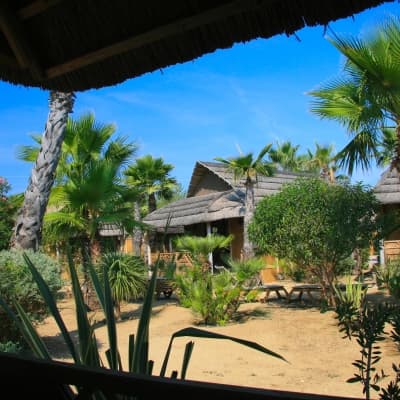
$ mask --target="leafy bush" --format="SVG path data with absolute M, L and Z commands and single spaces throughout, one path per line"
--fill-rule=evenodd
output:
M 239 307 L 242 294 L 246 292 L 245 301 L 252 301 L 260 293 L 248 289 L 258 283 L 258 273 L 264 266 L 265 262 L 261 259 L 257 258 L 252 258 L 245 261 L 239 261 L 227 260 L 228 265 L 231 267 L 231 271 L 227 270 L 216 274 L 211 274 L 205 271 L 200 265 L 196 265 L 187 271 L 176 276 L 175 281 L 178 288 L 178 293 L 181 305 L 190 308 L 201 317 L 203 323 L 211 325 L 224 325 L 233 318 Z
M 23 258 L 23 251 L 11 250 L 9 251 L 0 251 L 0 296 L 9 303 L 15 300 L 24 308 L 34 322 L 39 322 L 49 314 L 46 305 L 30 272 Z M 26 253 L 33 261 L 47 283 L 52 293 L 56 294 L 62 286 L 62 281 L 60 275 L 60 265 L 50 257 L 40 252 L 26 251 Z M 20 336 L 16 328 L 4 314 L 0 312 L 0 341 L 3 342 L 10 340 L 19 340 Z
M 208 325 L 222 325 L 231 320 L 239 305 L 239 300 L 241 292 L 241 288 L 236 278 L 235 274 L 228 271 L 224 271 L 218 274 L 213 275 L 202 270 L 201 266 L 195 266 L 185 273 L 176 277 L 179 298 L 181 305 L 192 309 L 192 311 L 200 316 L 202 322 Z
M 383 221 L 379 216 L 380 206 L 372 190 L 359 184 L 355 185 L 333 185 L 319 179 L 312 179 L 300 178 L 292 183 L 285 185 L 279 193 L 266 197 L 258 204 L 252 221 L 249 227 L 249 237 L 257 245 L 259 250 L 280 258 L 286 258 L 316 277 L 321 285 L 331 288 L 327 293 L 329 302 L 332 306 L 335 300 L 333 296 L 335 282 L 342 271 L 341 262 L 351 255 L 356 248 L 363 248 L 370 244 L 372 239 L 376 240 L 381 237 L 383 229 Z

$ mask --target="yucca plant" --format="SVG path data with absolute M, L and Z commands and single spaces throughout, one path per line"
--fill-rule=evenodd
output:
M 94 327 L 88 318 L 86 308 L 75 268 L 69 255 L 69 266 L 73 292 L 76 305 L 76 314 L 78 330 L 78 345 L 75 344 L 70 335 L 58 310 L 56 302 L 47 285 L 29 258 L 25 255 L 25 260 L 59 328 L 67 348 L 71 357 L 76 364 L 98 368 L 107 366 L 102 359 L 96 339 Z M 156 263 L 154 271 L 148 285 L 136 334 L 129 337 L 128 360 L 129 360 L 128 371 L 132 373 L 152 374 L 153 361 L 149 359 L 149 326 L 155 289 L 158 263 Z M 108 268 L 103 268 L 103 279 L 100 279 L 94 268 L 90 266 L 89 271 L 100 304 L 104 312 L 108 333 L 108 342 L 109 348 L 105 351 L 108 367 L 113 370 L 123 370 L 117 339 L 117 326 L 114 313 L 112 291 L 109 281 Z M 51 355 L 21 306 L 15 300 L 13 303 L 16 310 L 16 315 L 7 304 L 0 297 L 0 304 L 6 312 L 16 323 L 35 356 L 45 359 L 51 360 Z M 165 377 L 173 342 L 176 337 L 194 337 L 231 340 L 274 357 L 285 360 L 282 356 L 256 343 L 233 337 L 210 332 L 196 328 L 188 327 L 173 334 L 165 354 L 159 376 Z M 193 340 L 189 341 L 185 349 L 180 375 L 181 379 L 185 378 L 194 344 Z M 78 387 L 74 389 L 79 393 L 85 393 L 85 398 L 100 399 L 108 399 L 105 394 L 97 392 L 88 392 L 89 388 Z M 72 398 L 71 388 L 65 387 L 63 391 Z M 178 371 L 173 371 L 171 377 L 178 378 Z

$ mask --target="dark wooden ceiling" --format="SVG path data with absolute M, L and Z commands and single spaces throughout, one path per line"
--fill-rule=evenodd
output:
M 245 42 L 255 38 L 268 38 L 281 33 L 289 35 L 306 26 L 325 25 L 334 20 L 349 16 L 385 2 L 377 0 L 147 0 L 0 0 L 0 79 L 12 83 L 64 91 L 78 91 L 116 84 L 133 77 L 175 64 L 185 62 L 222 48 L 228 48 L 237 42 Z

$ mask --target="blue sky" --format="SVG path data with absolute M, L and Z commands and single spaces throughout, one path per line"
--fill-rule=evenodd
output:
M 307 148 L 314 149 L 315 142 L 322 144 L 333 144 L 338 152 L 348 141 L 349 137 L 343 128 L 334 122 L 321 120 L 309 111 L 312 98 L 306 93 L 333 77 L 340 71 L 343 61 L 337 50 L 325 39 L 323 27 L 308 27 L 297 32 L 297 37 L 278 36 L 268 39 L 258 39 L 207 55 L 190 62 L 173 66 L 129 80 L 115 86 L 77 93 L 73 117 L 77 117 L 86 112 L 93 112 L 99 122 L 116 124 L 118 134 L 125 136 L 139 145 L 138 156 L 150 154 L 174 165 L 173 174 L 186 189 L 196 160 L 211 161 L 217 156 L 224 157 L 238 156 L 239 150 L 256 153 L 267 143 L 286 140 L 301 146 L 300 150 L 305 152 Z M 29 134 L 43 132 L 48 112 L 48 92 L 39 89 L 22 87 L 0 82 L 0 176 L 7 178 L 12 187 L 11 193 L 24 192 L 29 178 L 31 165 L 16 159 L 15 152 L 18 145 L 32 144 Z M 389 15 L 399 15 L 400 8 L 397 2 L 390 2 L 348 18 L 331 23 L 330 28 L 339 35 L 356 36 L 368 31 Z M 375 169 L 365 174 L 357 171 L 351 179 L 375 186 L 382 171 Z

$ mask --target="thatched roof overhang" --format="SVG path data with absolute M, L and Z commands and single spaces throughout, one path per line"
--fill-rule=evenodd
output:
M 117 224 L 110 223 L 106 224 L 101 224 L 101 225 L 99 229 L 99 235 L 103 237 L 109 237 L 122 236 L 124 233 L 124 229 Z
M 374 189 L 377 198 L 381 203 L 385 205 L 394 204 L 400 204 L 400 176 L 396 169 L 391 170 L 389 169 L 382 174 L 380 179 L 376 185 Z
M 77 91 L 113 85 L 128 79 L 172 65 L 189 61 L 218 49 L 229 48 L 235 43 L 248 41 L 255 38 L 268 38 L 278 34 L 290 35 L 306 26 L 326 25 L 330 22 L 382 4 L 383 0 L 185 0 L 148 0 L 144 1 L 118 0 L 4 0 L 0 2 L 0 79 L 11 83 L 62 91 Z
M 225 219 L 240 217 L 244 215 L 243 193 L 232 190 L 224 192 L 217 192 L 205 195 L 186 198 L 172 203 L 153 212 L 144 218 L 143 222 L 158 228 L 162 228 L 166 226 L 168 218 L 170 218 L 169 224 L 171 227 L 178 226 L 185 226 L 200 223 L 210 222 Z

